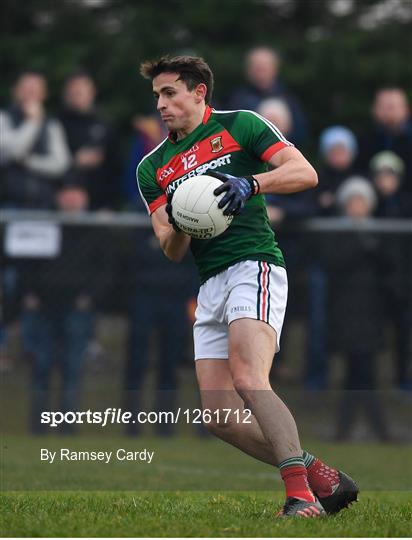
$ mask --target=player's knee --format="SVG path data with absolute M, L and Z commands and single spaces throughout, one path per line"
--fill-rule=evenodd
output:
M 249 395 L 255 391 L 266 390 L 269 388 L 269 382 L 266 378 L 259 375 L 255 373 L 245 371 L 234 375 L 233 381 L 234 387 L 240 396 L 243 397 L 246 395 Z
M 236 422 L 230 409 L 224 409 L 220 410 L 215 410 L 214 414 L 207 418 L 204 418 L 203 421 L 204 426 L 208 431 L 214 435 L 219 436 L 224 434 L 228 434 L 233 431 L 236 427 Z

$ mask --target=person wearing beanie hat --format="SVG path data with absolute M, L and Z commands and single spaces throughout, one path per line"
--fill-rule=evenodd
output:
M 333 126 L 326 129 L 321 133 L 319 146 L 322 157 L 326 158 L 327 154 L 333 149 L 340 146 L 346 148 L 354 158 L 356 156 L 358 148 L 356 138 L 352 131 L 343 126 L 337 125 L 338 126 Z
M 361 176 L 352 176 L 347 179 L 338 189 L 336 193 L 336 201 L 341 213 L 350 217 L 364 218 L 370 216 L 376 207 L 377 203 L 377 197 L 374 189 L 369 180 Z
M 377 190 L 379 200 L 378 205 L 377 216 L 382 217 L 390 217 L 394 218 L 403 216 L 403 201 L 401 195 L 401 189 L 405 168 L 403 160 L 393 152 L 388 151 L 384 151 L 375 155 L 370 162 L 370 176 Z
M 411 290 L 410 282 L 412 259 L 411 239 L 392 236 L 385 249 L 387 255 L 390 259 L 391 266 L 394 270 L 390 279 L 383 277 L 382 284 L 382 294 L 386 323 L 393 328 L 395 349 L 395 383 L 400 390 L 410 391 L 412 387 L 411 364 L 412 353 L 410 338 L 411 327 L 412 299 L 405 291 Z M 401 218 L 407 214 L 407 199 L 402 191 L 404 181 L 405 165 L 403 160 L 396 154 L 390 151 L 381 151 L 370 160 L 370 174 L 376 188 L 378 197 L 378 206 L 375 214 L 380 218 Z
M 312 250 L 312 263 L 308 269 L 308 310 L 309 316 L 308 331 L 311 338 L 308 343 L 305 365 L 305 383 L 308 389 L 316 391 L 326 389 L 328 355 L 326 333 L 327 287 L 328 275 L 317 253 L 322 250 L 323 238 L 319 238 Z M 336 125 L 327 128 L 320 134 L 319 147 L 321 162 L 319 169 L 319 185 L 313 193 L 315 210 L 316 214 L 323 216 L 334 216 L 337 212 L 335 201 L 336 191 L 345 179 L 357 173 L 354 164 L 357 152 L 357 144 L 355 135 L 346 126 Z
M 340 184 L 349 176 L 355 174 L 354 164 L 358 149 L 355 135 L 348 128 L 338 125 L 326 128 L 320 135 L 319 146 L 319 152 L 322 160 L 322 164 L 319 176 L 320 178 L 319 187 L 317 191 L 317 202 L 320 214 L 325 215 L 331 215 L 335 214 L 335 193 Z
M 371 159 L 370 164 L 370 168 L 374 173 L 384 170 L 389 170 L 398 176 L 402 176 L 404 172 L 405 168 L 403 160 L 399 156 L 393 152 L 389 151 L 382 151 L 377 154 Z
M 376 369 L 377 355 L 383 345 L 383 319 L 382 274 L 389 271 L 387 260 L 387 251 L 378 235 L 365 231 L 361 227 L 352 231 L 327 238 L 323 245 L 323 260 L 328 271 L 329 283 L 328 293 L 329 311 L 327 318 L 331 347 L 343 356 L 345 363 L 345 376 L 338 411 L 336 436 L 339 441 L 350 438 L 353 424 L 359 411 L 364 412 L 376 436 L 381 440 L 389 440 L 388 429 L 377 390 Z M 377 197 L 372 185 L 366 178 L 359 176 L 351 176 L 338 188 L 336 195 L 337 205 L 343 216 L 358 224 L 372 215 L 377 202 Z

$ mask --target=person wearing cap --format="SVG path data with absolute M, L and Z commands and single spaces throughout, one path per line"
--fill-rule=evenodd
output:
M 412 383 L 411 365 L 412 353 L 410 336 L 412 332 L 412 322 L 411 318 L 412 304 L 411 292 L 412 260 L 412 253 L 411 242 L 408 237 L 392 236 L 386 244 L 386 252 L 391 261 L 393 272 L 390 279 L 384 279 L 382 294 L 385 306 L 386 322 L 394 328 L 395 363 L 395 383 L 398 389 L 405 391 L 412 391 Z M 377 190 L 378 198 L 377 216 L 383 218 L 400 218 L 405 215 L 405 203 L 402 191 L 405 168 L 403 160 L 393 152 L 384 151 L 375 155 L 370 162 L 370 175 Z
M 322 250 L 323 237 L 319 237 L 310 249 L 311 263 L 308 268 L 307 296 L 308 300 L 308 336 L 304 372 L 305 386 L 312 391 L 325 390 L 327 386 L 328 364 L 328 345 L 326 340 L 328 276 L 327 270 L 322 264 L 320 255 Z M 320 134 L 319 149 L 321 163 L 319 171 L 319 185 L 314 192 L 314 200 L 313 205 L 317 214 L 321 216 L 331 216 L 336 215 L 336 191 L 342 182 L 355 172 L 354 163 L 357 152 L 357 143 L 355 135 L 346 126 L 335 125 L 327 128 Z
M 389 435 L 381 404 L 378 398 L 377 365 L 377 355 L 382 347 L 383 324 L 381 294 L 381 271 L 386 265 L 385 255 L 380 238 L 376 235 L 363 231 L 360 225 L 372 216 L 377 204 L 377 195 L 370 181 L 362 176 L 351 176 L 336 191 L 336 202 L 341 215 L 359 226 L 358 230 L 340 234 L 338 241 L 335 236 L 325 241 L 323 256 L 329 271 L 329 336 L 333 350 L 343 355 L 345 363 L 345 372 L 343 390 L 338 408 L 337 431 L 337 438 L 341 440 L 350 438 L 351 430 L 359 410 L 363 409 L 376 436 L 381 440 L 387 440 Z
M 402 217 L 404 213 L 403 210 L 403 203 L 401 195 L 401 189 L 405 168 L 403 160 L 393 152 L 389 151 L 378 152 L 371 160 L 369 166 L 370 172 L 370 176 L 374 183 L 378 196 L 378 206 L 376 214 L 379 217 Z
M 336 125 L 327 128 L 321 133 L 319 143 L 319 152 L 322 163 L 320 171 L 320 177 L 317 201 L 320 215 L 333 215 L 336 213 L 335 202 L 335 193 L 340 184 L 347 178 L 356 172 L 354 164 L 358 149 L 356 138 L 353 132 L 344 126 Z

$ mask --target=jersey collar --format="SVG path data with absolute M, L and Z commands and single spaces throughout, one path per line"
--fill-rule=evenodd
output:
M 213 108 L 208 105 L 206 105 L 206 106 L 202 121 L 202 125 L 206 125 L 209 120 L 213 111 Z M 170 131 L 168 135 L 168 138 L 171 143 L 176 144 L 176 133 L 172 131 Z
M 213 111 L 212 107 L 211 107 L 208 105 L 206 105 L 206 107 L 203 118 L 202 123 L 204 126 L 208 121 Z

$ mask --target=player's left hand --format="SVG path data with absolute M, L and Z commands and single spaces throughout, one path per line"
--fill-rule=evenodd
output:
M 222 208 L 226 207 L 223 212 L 224 215 L 238 215 L 242 210 L 247 200 L 255 193 L 254 180 L 252 177 L 238 177 L 228 174 L 221 173 L 213 171 L 206 173 L 220 180 L 224 183 L 214 190 L 214 195 L 219 195 L 222 193 L 227 192 L 226 193 L 219 203 L 217 207 Z

